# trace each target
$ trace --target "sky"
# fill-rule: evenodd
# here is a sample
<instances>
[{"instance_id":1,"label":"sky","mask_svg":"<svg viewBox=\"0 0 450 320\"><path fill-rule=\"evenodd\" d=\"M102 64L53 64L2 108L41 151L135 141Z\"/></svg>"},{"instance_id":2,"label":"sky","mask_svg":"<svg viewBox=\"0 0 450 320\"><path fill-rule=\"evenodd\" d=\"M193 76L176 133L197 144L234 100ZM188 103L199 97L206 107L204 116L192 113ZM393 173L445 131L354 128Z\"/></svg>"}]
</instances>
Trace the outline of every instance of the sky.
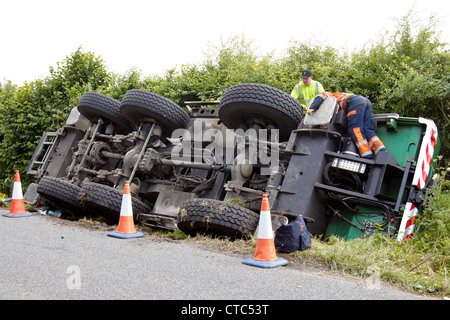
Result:
<instances>
[{"instance_id":1,"label":"sky","mask_svg":"<svg viewBox=\"0 0 450 320\"><path fill-rule=\"evenodd\" d=\"M49 68L54 67L81 46L85 52L89 51L102 58L109 71L122 74L133 68L137 68L145 75L160 74L170 68L203 61L205 52L210 45L219 45L221 40L226 40L235 35L244 35L246 39L252 40L261 55L272 51L280 55L293 41L310 41L351 51L360 48L372 40L378 40L381 34L396 27L396 19L403 18L413 7L426 22L433 13L440 21L439 27L443 33L441 41L450 42L450 1L446 0L295 0L228 0L224 1L210 0L167 0L163 1L145 0L0 0L0 84L9 80L19 85L49 76Z\"/></svg>"}]
</instances>

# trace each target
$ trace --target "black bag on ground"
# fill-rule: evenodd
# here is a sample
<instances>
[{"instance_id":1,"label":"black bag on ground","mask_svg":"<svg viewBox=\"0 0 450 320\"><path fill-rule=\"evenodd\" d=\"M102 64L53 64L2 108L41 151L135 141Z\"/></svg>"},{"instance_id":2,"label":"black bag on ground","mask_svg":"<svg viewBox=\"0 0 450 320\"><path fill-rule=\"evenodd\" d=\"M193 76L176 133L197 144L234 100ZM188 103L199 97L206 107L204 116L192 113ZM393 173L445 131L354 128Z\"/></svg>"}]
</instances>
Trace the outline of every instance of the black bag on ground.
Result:
<instances>
[{"instance_id":1,"label":"black bag on ground","mask_svg":"<svg viewBox=\"0 0 450 320\"><path fill-rule=\"evenodd\" d=\"M310 247L311 243L311 238L306 226L305 221L301 215L296 218L294 222L284 225L280 226L276 231L274 241L275 247L277 251L285 253L290 253L298 250L302 251Z\"/></svg>"}]
</instances>

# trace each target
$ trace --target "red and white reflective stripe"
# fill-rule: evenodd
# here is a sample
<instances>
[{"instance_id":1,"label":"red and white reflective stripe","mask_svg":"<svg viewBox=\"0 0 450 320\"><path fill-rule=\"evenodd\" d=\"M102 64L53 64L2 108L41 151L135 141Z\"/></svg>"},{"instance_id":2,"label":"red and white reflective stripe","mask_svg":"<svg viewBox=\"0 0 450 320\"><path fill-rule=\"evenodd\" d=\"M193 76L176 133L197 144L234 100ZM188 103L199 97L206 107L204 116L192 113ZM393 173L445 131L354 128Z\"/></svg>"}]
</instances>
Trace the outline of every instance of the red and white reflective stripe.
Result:
<instances>
[{"instance_id":1,"label":"red and white reflective stripe","mask_svg":"<svg viewBox=\"0 0 450 320\"><path fill-rule=\"evenodd\" d=\"M422 118L418 118L419 123L426 125L426 130L422 142L412 183L413 186L417 186L420 190L425 187L429 176L433 157L438 137L438 132L437 127L434 121ZM415 228L416 221L419 211L412 203L408 202L405 207L397 238L398 241L411 238Z\"/></svg>"},{"instance_id":2,"label":"red and white reflective stripe","mask_svg":"<svg viewBox=\"0 0 450 320\"><path fill-rule=\"evenodd\" d=\"M405 209L400 226L400 228L397 236L397 240L400 241L407 239L407 240L411 238L415 228L415 225L416 221L419 211L412 203L408 202L406 205Z\"/></svg>"},{"instance_id":3,"label":"red and white reflective stripe","mask_svg":"<svg viewBox=\"0 0 450 320\"><path fill-rule=\"evenodd\" d=\"M422 144L420 150L419 156L417 162L415 173L413 179L412 185L416 186L420 189L424 188L430 173L431 165L438 136L437 126L434 121L422 118L419 118L419 122L427 125L425 134L422 140Z\"/></svg>"}]
</instances>

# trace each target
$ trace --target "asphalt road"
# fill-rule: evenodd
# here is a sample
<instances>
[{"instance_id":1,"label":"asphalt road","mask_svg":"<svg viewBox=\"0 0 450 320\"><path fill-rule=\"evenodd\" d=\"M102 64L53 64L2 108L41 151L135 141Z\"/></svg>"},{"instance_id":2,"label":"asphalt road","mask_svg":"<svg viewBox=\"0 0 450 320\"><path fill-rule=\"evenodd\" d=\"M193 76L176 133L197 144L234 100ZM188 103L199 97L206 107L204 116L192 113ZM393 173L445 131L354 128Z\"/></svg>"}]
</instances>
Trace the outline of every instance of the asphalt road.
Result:
<instances>
[{"instance_id":1,"label":"asphalt road","mask_svg":"<svg viewBox=\"0 0 450 320\"><path fill-rule=\"evenodd\" d=\"M270 269L263 269L242 264L243 256L218 252L187 242L156 241L148 236L135 239L119 239L108 237L106 232L57 223L54 217L35 214L25 218L9 218L0 216L0 299L41 300L121 300L125 299L142 300L191 300L340 300L414 300L423 298L379 283L374 279L370 281L332 275L309 267L287 266ZM1 209L1 214L8 212Z\"/></svg>"}]
</instances>

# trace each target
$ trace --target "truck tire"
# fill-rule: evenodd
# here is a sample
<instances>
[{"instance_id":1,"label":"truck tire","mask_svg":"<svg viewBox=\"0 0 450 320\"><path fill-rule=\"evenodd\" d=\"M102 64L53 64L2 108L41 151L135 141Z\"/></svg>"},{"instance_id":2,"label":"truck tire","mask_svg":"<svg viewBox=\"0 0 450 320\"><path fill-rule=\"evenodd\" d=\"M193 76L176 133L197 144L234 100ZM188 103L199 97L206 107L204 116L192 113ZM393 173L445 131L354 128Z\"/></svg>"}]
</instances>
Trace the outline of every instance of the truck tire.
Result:
<instances>
[{"instance_id":1,"label":"truck tire","mask_svg":"<svg viewBox=\"0 0 450 320\"><path fill-rule=\"evenodd\" d=\"M108 96L95 92L86 92L80 99L77 106L79 112L91 122L96 123L99 117L113 122L117 133L125 134L135 130L136 129L133 124L128 121L120 112L120 102Z\"/></svg>"},{"instance_id":2,"label":"truck tire","mask_svg":"<svg viewBox=\"0 0 450 320\"><path fill-rule=\"evenodd\" d=\"M193 199L184 202L180 208L177 225L180 230L189 235L193 236L199 233L227 236L234 238L246 238L252 235L258 226L259 219L259 215L252 211L243 207L230 203L222 201L210 199Z\"/></svg>"},{"instance_id":3,"label":"truck tire","mask_svg":"<svg viewBox=\"0 0 450 320\"><path fill-rule=\"evenodd\" d=\"M154 118L162 128L162 134L167 137L177 128L186 128L189 121L189 115L179 106L170 100L157 94L147 91L135 89L128 91L124 96L120 104L120 110L124 117L138 127L141 123L144 117Z\"/></svg>"},{"instance_id":4,"label":"truck tire","mask_svg":"<svg viewBox=\"0 0 450 320\"><path fill-rule=\"evenodd\" d=\"M117 189L101 184L91 182L83 183L80 193L78 195L78 202L84 207L90 210L101 210L106 215L110 217L115 217L120 216L121 204L122 204L123 192ZM152 210L149 206L140 200L132 196L132 208L134 218L139 213L148 213Z\"/></svg>"},{"instance_id":5,"label":"truck tire","mask_svg":"<svg viewBox=\"0 0 450 320\"><path fill-rule=\"evenodd\" d=\"M303 110L301 106L295 99L285 92L281 90L267 85L251 83L245 83L232 86L227 89L221 99L219 106L219 118L227 128L234 129L238 129L250 119L255 118L266 126L271 125L279 129L280 141L286 141L288 140L292 130L296 129L303 119Z\"/></svg>"},{"instance_id":6,"label":"truck tire","mask_svg":"<svg viewBox=\"0 0 450 320\"><path fill-rule=\"evenodd\" d=\"M50 204L61 210L69 213L76 216L80 216L84 214L84 209L80 205L77 200L78 194L80 192L81 188L68 182L58 178L49 176L45 176L40 179L37 187L37 191L43 199L47 200Z\"/></svg>"}]
</instances>

